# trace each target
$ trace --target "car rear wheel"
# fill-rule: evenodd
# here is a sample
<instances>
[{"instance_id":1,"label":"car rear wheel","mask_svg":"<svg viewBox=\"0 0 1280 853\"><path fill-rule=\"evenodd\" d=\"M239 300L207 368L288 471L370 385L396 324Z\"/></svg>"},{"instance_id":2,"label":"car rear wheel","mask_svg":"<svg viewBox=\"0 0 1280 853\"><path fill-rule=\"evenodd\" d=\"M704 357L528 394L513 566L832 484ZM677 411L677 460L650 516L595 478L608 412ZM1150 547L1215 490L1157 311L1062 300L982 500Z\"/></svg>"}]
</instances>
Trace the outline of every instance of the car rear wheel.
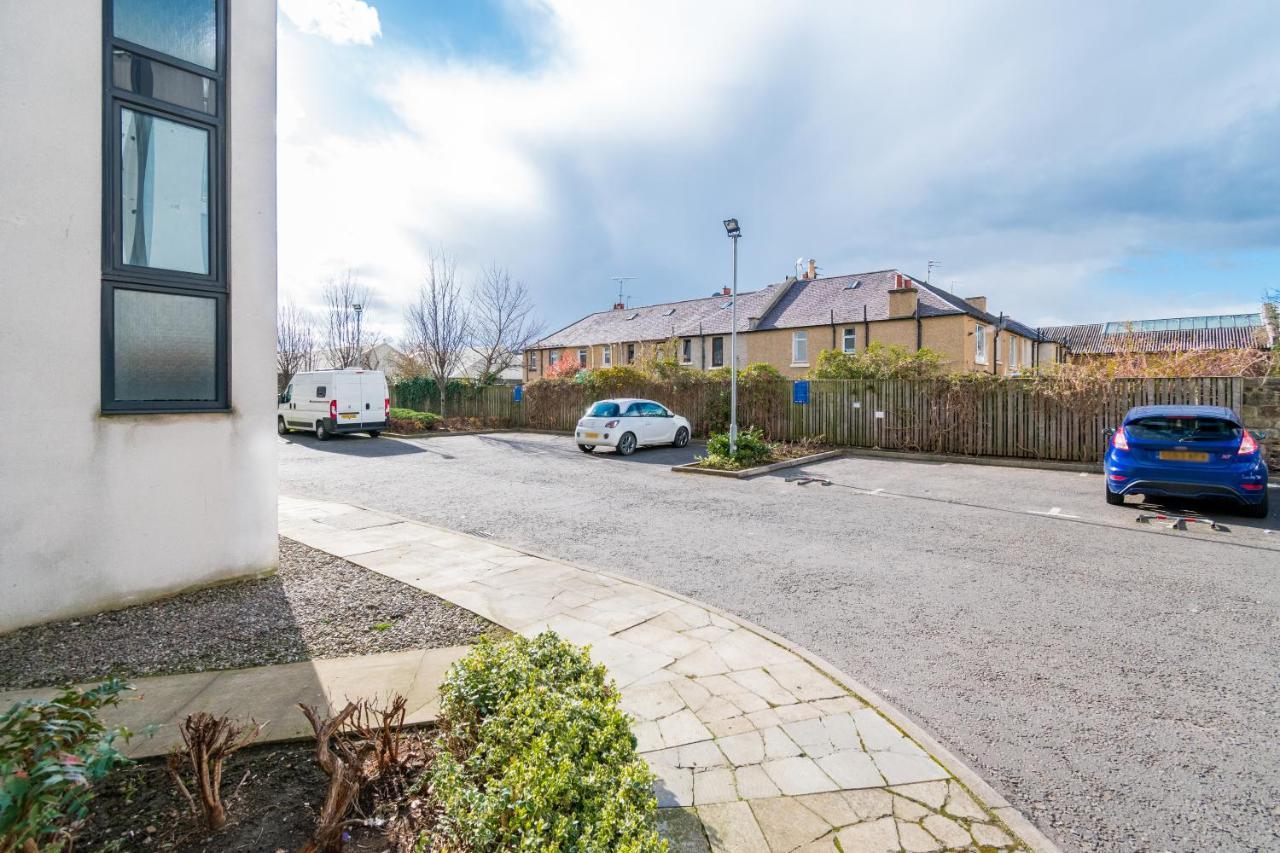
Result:
<instances>
[{"instance_id":1,"label":"car rear wheel","mask_svg":"<svg viewBox=\"0 0 1280 853\"><path fill-rule=\"evenodd\" d=\"M1106 494L1106 502L1110 505L1124 505L1124 495L1112 492L1109 487L1108 488L1104 482L1104 487Z\"/></svg>"},{"instance_id":2,"label":"car rear wheel","mask_svg":"<svg viewBox=\"0 0 1280 853\"><path fill-rule=\"evenodd\" d=\"M279 435L285 435L289 434L290 430L287 426L283 417L282 416L278 416L277 430Z\"/></svg>"},{"instance_id":3,"label":"car rear wheel","mask_svg":"<svg viewBox=\"0 0 1280 853\"><path fill-rule=\"evenodd\" d=\"M688 444L689 438L689 432L685 427L680 427L677 431L672 445L677 448L683 448Z\"/></svg>"},{"instance_id":4,"label":"car rear wheel","mask_svg":"<svg viewBox=\"0 0 1280 853\"><path fill-rule=\"evenodd\" d=\"M1256 505L1245 505L1243 514L1247 517L1263 519L1267 517L1269 513L1269 495L1264 492L1262 501Z\"/></svg>"},{"instance_id":5,"label":"car rear wheel","mask_svg":"<svg viewBox=\"0 0 1280 853\"><path fill-rule=\"evenodd\" d=\"M324 421L316 421L316 436L319 441L327 441L330 437L330 433L325 424Z\"/></svg>"},{"instance_id":6,"label":"car rear wheel","mask_svg":"<svg viewBox=\"0 0 1280 853\"><path fill-rule=\"evenodd\" d=\"M630 432L626 432L619 438L617 446L617 451L620 455L625 456L631 455L636 450L637 442L635 435Z\"/></svg>"},{"instance_id":7,"label":"car rear wheel","mask_svg":"<svg viewBox=\"0 0 1280 853\"><path fill-rule=\"evenodd\" d=\"M594 451L595 447L594 445L578 444L578 447L582 452L590 454Z\"/></svg>"}]
</instances>

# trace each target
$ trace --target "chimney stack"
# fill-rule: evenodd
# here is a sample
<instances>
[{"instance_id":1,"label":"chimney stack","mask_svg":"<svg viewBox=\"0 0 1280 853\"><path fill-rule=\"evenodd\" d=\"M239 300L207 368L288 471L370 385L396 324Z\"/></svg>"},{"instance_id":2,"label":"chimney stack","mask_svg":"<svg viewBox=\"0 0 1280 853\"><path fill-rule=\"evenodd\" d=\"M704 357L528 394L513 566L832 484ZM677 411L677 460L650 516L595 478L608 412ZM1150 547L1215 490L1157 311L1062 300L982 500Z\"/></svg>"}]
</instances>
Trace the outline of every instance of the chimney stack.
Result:
<instances>
[{"instance_id":1,"label":"chimney stack","mask_svg":"<svg viewBox=\"0 0 1280 853\"><path fill-rule=\"evenodd\" d=\"M811 258L808 262L808 269L805 277L810 280L816 279L817 275L816 260Z\"/></svg>"},{"instance_id":2,"label":"chimney stack","mask_svg":"<svg viewBox=\"0 0 1280 853\"><path fill-rule=\"evenodd\" d=\"M621 302L615 302L612 307L613 310L621 310L625 309L625 303Z\"/></svg>"},{"instance_id":3,"label":"chimney stack","mask_svg":"<svg viewBox=\"0 0 1280 853\"><path fill-rule=\"evenodd\" d=\"M965 301L975 308L981 311L987 311L987 298L984 296L974 296L972 297L966 297Z\"/></svg>"},{"instance_id":4,"label":"chimney stack","mask_svg":"<svg viewBox=\"0 0 1280 853\"><path fill-rule=\"evenodd\" d=\"M724 286L722 289L721 295L728 296L732 295L732 289L728 286Z\"/></svg>"},{"instance_id":5,"label":"chimney stack","mask_svg":"<svg viewBox=\"0 0 1280 853\"><path fill-rule=\"evenodd\" d=\"M910 278L899 273L894 273L894 286L889 293L889 315L890 319L914 316L917 308L918 293Z\"/></svg>"}]
</instances>

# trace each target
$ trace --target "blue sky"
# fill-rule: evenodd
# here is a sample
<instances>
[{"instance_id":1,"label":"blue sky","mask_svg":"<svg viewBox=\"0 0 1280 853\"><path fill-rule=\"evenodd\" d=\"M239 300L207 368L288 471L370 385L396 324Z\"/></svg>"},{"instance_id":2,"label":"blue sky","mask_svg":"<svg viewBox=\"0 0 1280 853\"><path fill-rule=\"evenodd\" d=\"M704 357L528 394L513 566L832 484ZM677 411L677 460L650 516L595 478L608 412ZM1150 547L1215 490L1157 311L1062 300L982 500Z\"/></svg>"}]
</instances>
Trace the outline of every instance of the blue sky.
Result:
<instances>
[{"instance_id":1,"label":"blue sky","mask_svg":"<svg viewBox=\"0 0 1280 853\"><path fill-rule=\"evenodd\" d=\"M393 338L431 248L454 254L465 279L495 261L529 284L548 329L611 305L617 275L635 276L626 289L635 304L699 296L728 283L730 254L721 219L741 219L740 286L754 289L793 273L796 259L813 257L828 275L896 267L923 278L929 259L941 262L932 280L1034 325L1255 310L1263 291L1280 285L1280 17L1269 3L848 3L592 2L588 0L279 0L280 274L282 297L313 305L326 278L350 266L376 291L369 318Z\"/></svg>"}]
</instances>

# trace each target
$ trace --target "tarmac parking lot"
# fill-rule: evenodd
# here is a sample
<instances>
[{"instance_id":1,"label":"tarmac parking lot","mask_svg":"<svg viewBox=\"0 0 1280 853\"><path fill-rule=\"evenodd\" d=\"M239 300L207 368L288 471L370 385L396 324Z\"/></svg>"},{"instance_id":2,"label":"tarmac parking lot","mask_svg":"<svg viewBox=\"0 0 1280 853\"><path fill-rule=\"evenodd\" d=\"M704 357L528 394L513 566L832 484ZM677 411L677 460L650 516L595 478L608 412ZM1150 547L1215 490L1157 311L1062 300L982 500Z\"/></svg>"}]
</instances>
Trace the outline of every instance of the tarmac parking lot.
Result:
<instances>
[{"instance_id":1,"label":"tarmac parking lot","mask_svg":"<svg viewBox=\"0 0 1280 853\"><path fill-rule=\"evenodd\" d=\"M283 494L340 500L397 513L656 584L731 610L814 651L871 687L930 730L1067 849L1250 850L1280 846L1280 734L1274 709L1280 706L1280 508L1264 521L1235 515L1229 505L1183 503L1167 509L1209 517L1227 528L1177 531L1135 521L1148 507L1105 505L1101 474L847 457L742 481L676 473L669 466L692 459L699 447L644 449L625 459L607 451L585 455L566 437L526 432L406 440L353 436L322 443L302 434L281 439L280 479Z\"/></svg>"}]
</instances>

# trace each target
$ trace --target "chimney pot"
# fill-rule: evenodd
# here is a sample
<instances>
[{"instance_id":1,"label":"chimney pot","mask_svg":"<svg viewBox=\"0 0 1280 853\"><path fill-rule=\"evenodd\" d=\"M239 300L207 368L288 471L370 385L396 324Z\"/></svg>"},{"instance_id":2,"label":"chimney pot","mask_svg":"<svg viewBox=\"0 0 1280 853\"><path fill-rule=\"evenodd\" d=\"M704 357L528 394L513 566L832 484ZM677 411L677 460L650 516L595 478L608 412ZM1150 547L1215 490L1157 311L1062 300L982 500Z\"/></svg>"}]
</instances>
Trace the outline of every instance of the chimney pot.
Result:
<instances>
[{"instance_id":1,"label":"chimney pot","mask_svg":"<svg viewBox=\"0 0 1280 853\"><path fill-rule=\"evenodd\" d=\"M807 278L811 280L816 279L816 259L811 258L808 262L808 267Z\"/></svg>"},{"instance_id":2,"label":"chimney pot","mask_svg":"<svg viewBox=\"0 0 1280 853\"><path fill-rule=\"evenodd\" d=\"M625 307L625 303L621 302L615 302L613 305L613 310L623 310Z\"/></svg>"},{"instance_id":3,"label":"chimney pot","mask_svg":"<svg viewBox=\"0 0 1280 853\"><path fill-rule=\"evenodd\" d=\"M728 296L732 293L730 286L724 286L722 289L721 295Z\"/></svg>"}]
</instances>

